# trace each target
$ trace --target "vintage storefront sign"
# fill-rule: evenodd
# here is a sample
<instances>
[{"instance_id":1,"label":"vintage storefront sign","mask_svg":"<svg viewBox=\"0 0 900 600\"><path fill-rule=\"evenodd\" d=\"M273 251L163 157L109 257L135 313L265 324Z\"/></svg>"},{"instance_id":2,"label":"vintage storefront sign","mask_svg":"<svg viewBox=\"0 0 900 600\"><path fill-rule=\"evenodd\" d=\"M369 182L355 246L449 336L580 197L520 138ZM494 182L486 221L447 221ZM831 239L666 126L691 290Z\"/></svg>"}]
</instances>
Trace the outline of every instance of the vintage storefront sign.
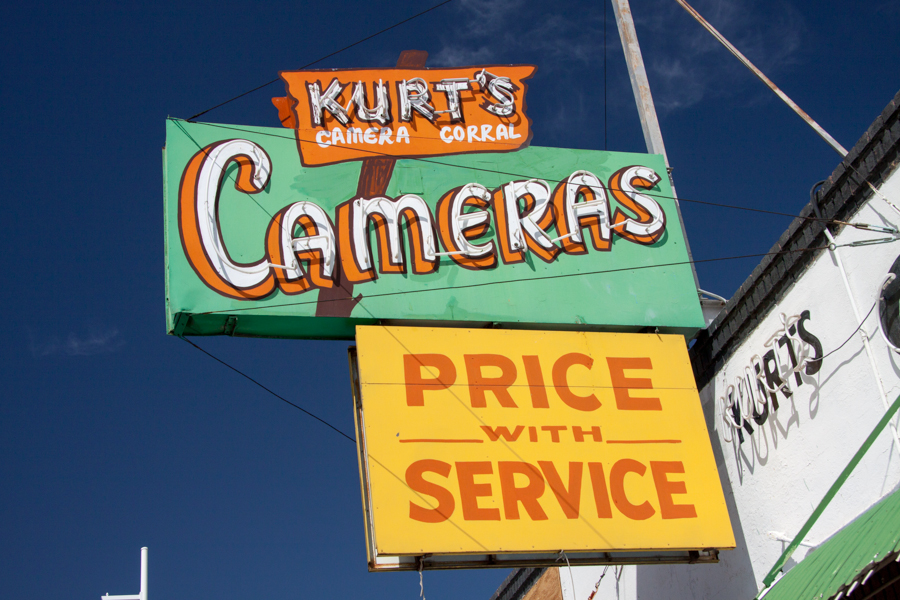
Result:
<instances>
[{"instance_id":1,"label":"vintage storefront sign","mask_svg":"<svg viewBox=\"0 0 900 600\"><path fill-rule=\"evenodd\" d=\"M532 147L510 154L472 154L425 160L397 160L382 195L362 195L360 161L313 168L301 166L291 134L285 130L169 121L165 161L168 332L179 334L353 339L355 325L387 320L470 323L504 323L555 328L652 328L691 335L704 324L683 234L661 156Z\"/></svg>"},{"instance_id":2,"label":"vintage storefront sign","mask_svg":"<svg viewBox=\"0 0 900 600\"><path fill-rule=\"evenodd\" d=\"M527 146L532 136L530 122L525 113L526 80L532 76L536 68L532 66L494 65L446 69L417 68L284 71L280 74L286 85L288 106L293 118L290 124L295 131L298 148L303 166L323 165L378 156L419 157L478 152L511 152Z\"/></svg>"},{"instance_id":3,"label":"vintage storefront sign","mask_svg":"<svg viewBox=\"0 0 900 600\"><path fill-rule=\"evenodd\" d=\"M357 434L372 567L377 556L516 553L632 551L636 552L733 548L735 543L683 336L669 335L449 329L381 326L358 328Z\"/></svg>"},{"instance_id":4,"label":"vintage storefront sign","mask_svg":"<svg viewBox=\"0 0 900 600\"><path fill-rule=\"evenodd\" d=\"M725 427L720 429L724 441L729 444L743 445L746 435L753 436L757 428L762 426L780 407L779 398L783 401L792 401L793 394L805 383L810 383L822 366L823 350L821 342L810 330L811 312L806 310L790 317L781 312L781 326L763 343L761 353L752 355L748 365L726 363L721 370L724 393L717 400L716 409Z\"/></svg>"}]
</instances>

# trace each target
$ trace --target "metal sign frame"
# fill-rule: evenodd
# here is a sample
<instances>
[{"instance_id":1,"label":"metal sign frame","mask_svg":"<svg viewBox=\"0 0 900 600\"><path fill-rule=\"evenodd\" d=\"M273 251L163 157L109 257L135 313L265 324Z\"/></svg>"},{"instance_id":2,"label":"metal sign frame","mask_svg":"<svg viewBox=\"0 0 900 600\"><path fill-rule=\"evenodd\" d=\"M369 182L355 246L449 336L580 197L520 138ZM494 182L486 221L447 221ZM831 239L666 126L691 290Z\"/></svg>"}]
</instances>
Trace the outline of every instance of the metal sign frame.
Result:
<instances>
[{"instance_id":1,"label":"metal sign frame","mask_svg":"<svg viewBox=\"0 0 900 600\"><path fill-rule=\"evenodd\" d=\"M372 572L490 568L542 567L560 566L561 553L537 553L527 554L511 553L469 554L379 555L374 545L374 527L372 517L372 502L367 469L368 456L363 416L356 346L351 346L348 351L352 390L363 509L364 514L368 570ZM700 551L604 552L567 552L565 557L572 566L656 564L710 564L719 562L718 549L705 549Z\"/></svg>"},{"instance_id":2,"label":"metal sign frame","mask_svg":"<svg viewBox=\"0 0 900 600\"><path fill-rule=\"evenodd\" d=\"M594 334L582 341L570 339L574 333L365 327L357 334L363 349L362 377L356 346L348 349L369 571L433 569L553 566L565 556L572 565L709 563L718 561L718 550L735 546L728 515L686 353L677 351L676 337L626 334ZM497 386L475 383L469 359L499 356L508 347L512 356L523 351L539 370L553 371L553 385L541 394L526 361L528 387L522 367L501 385L507 404ZM527 516L509 510L508 492L530 489L532 484L504 483L504 467L538 465L547 478L533 498L539 517L522 500ZM572 427L528 427L543 430L570 430L562 440L525 434L517 441L500 422L544 425L566 422ZM627 485L629 495L650 513L639 516L630 511L637 506L623 496L624 480L614 475L624 462L638 467ZM560 381L554 356L569 358L590 348L590 356ZM482 465L495 488L484 479L463 491L464 467ZM602 480L606 471L615 508L612 513L600 514L599 489L606 497L606 482L594 479L595 466ZM673 481L657 480L656 469L662 465L681 465ZM560 483L553 462L569 460L569 484ZM566 507L556 485L584 491L585 502L566 496ZM590 483L582 484L582 470L572 471L573 464L590 459ZM622 380L612 365L624 360L648 365L628 364L629 376ZM655 487L640 487L649 482L637 462L651 465ZM474 401L479 389L489 390L488 405ZM593 398L594 407L578 406L575 398ZM686 496L654 497L667 489ZM438 366L440 359L458 363L456 368ZM409 357L424 357L411 372ZM654 357L629 359L613 358L621 355ZM470 346L485 354L470 355ZM652 379L632 378L642 372ZM420 478L425 467L430 482ZM480 508L472 495L483 497ZM578 432L594 429L586 438ZM489 378L499 382L493 369ZM451 467L459 473L448 478Z\"/></svg>"}]
</instances>

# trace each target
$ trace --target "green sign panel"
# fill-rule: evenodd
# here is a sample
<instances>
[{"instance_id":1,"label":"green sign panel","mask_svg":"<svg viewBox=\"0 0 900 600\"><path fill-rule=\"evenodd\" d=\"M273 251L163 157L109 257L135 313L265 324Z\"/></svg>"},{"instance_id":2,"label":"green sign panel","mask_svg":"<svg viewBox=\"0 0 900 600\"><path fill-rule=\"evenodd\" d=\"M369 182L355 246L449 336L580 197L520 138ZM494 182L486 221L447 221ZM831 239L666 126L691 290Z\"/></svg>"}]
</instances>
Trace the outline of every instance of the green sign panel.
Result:
<instances>
[{"instance_id":1,"label":"green sign panel","mask_svg":"<svg viewBox=\"0 0 900 600\"><path fill-rule=\"evenodd\" d=\"M484 326L494 324L522 328L635 331L646 328L691 335L704 324L679 215L661 156L534 147L507 154L471 154L395 160L373 150L371 159L318 167L302 167L295 134L285 129L207 124L168 120L164 155L167 307L167 331L179 335L228 335L297 338L353 339L355 325L379 323Z\"/></svg>"}]
</instances>

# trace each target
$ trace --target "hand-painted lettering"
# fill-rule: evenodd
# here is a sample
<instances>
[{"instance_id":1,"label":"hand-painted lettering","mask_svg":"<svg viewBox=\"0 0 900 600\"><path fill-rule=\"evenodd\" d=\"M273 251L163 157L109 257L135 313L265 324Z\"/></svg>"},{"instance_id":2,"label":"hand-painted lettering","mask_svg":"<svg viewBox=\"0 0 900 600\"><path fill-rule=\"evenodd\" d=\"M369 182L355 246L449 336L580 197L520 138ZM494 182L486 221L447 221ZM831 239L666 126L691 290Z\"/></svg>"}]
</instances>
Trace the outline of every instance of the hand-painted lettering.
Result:
<instances>
[{"instance_id":1,"label":"hand-painted lettering","mask_svg":"<svg viewBox=\"0 0 900 600\"><path fill-rule=\"evenodd\" d=\"M414 520L426 523L441 523L451 516L455 508L455 500L452 494L447 489L424 479L424 472L432 472L446 478L450 475L451 465L442 461L426 459L417 461L408 468L405 475L407 485L415 492L433 497L439 503L436 507L426 508L411 502L409 508L409 517Z\"/></svg>"},{"instance_id":2,"label":"hand-painted lettering","mask_svg":"<svg viewBox=\"0 0 900 600\"><path fill-rule=\"evenodd\" d=\"M490 483L475 483L475 475L491 475L493 471L492 464L488 461L478 461L474 462L456 462L460 493L460 497L464 520L500 520L500 510L495 508L482 508L478 506L478 497L490 497L492 493L492 487Z\"/></svg>"},{"instance_id":3,"label":"hand-painted lettering","mask_svg":"<svg viewBox=\"0 0 900 600\"><path fill-rule=\"evenodd\" d=\"M287 295L334 287L337 263L341 266L342 278L355 285L370 282L383 275L425 275L438 271L442 260L476 271L496 268L499 256L504 264L525 262L529 253L550 264L562 251L576 256L588 253L582 232L589 228L595 250L610 251L610 203L604 184L592 173L577 170L551 194L547 182L540 180L514 181L490 190L474 182L443 193L433 208L423 197L409 193L396 197L355 197L335 206L333 223L326 211L311 201L296 202L277 212L263 234L262 259L244 264L231 257L218 225L219 196L226 181L225 168L232 162L239 166L234 187L250 195L265 190L273 165L263 149L252 141L236 139L217 142L200 150L186 165L179 191L179 228L185 256L199 278L214 291L226 297L243 300L260 300L279 290ZM617 212L623 239L640 244L660 238L665 228L665 215L656 202L634 190L658 180L647 167L630 167L631 186L623 190L619 202L638 216L633 218ZM393 134L388 128L355 128L318 132L316 139L319 145L346 143L350 139L369 144L392 144L410 136L404 125ZM339 91L335 79L324 92L312 85L310 93L320 115L331 113L336 120L349 115L347 109L332 100ZM357 106L356 113L378 123L391 110L382 98L371 108ZM535 406L542 403L542 382L533 389ZM525 366L529 377L541 373L536 362ZM422 102L411 102L409 111L426 110ZM463 140L467 131L456 125ZM363 91L355 95L365 101ZM497 233L489 235L493 223Z\"/></svg>"},{"instance_id":4,"label":"hand-painted lettering","mask_svg":"<svg viewBox=\"0 0 900 600\"><path fill-rule=\"evenodd\" d=\"M566 519L576 519L580 516L585 470L589 479L589 493L593 498L597 518L607 519L616 518L643 521L654 517L665 520L698 518L694 504L675 501L674 496L689 496L686 481L671 478L686 473L681 461L649 461L659 511L648 498L637 504L634 491L636 478L645 477L647 465L634 459L624 458L612 463L607 480L603 462L589 462L570 462L559 465L551 461L538 460L535 464L523 461L480 461L448 463L432 459L417 460L406 470L405 483L418 495L419 500L409 502L409 519L425 523L442 523L453 515L457 505L462 507L462 520L469 521L523 520L540 521L549 520L547 499L542 505L541 499L547 497L547 487ZM449 483L454 465L458 487L458 498ZM500 502L504 509L487 506L492 500ZM427 474L431 480L437 477L447 481L439 484L425 478ZM561 467L567 471L565 483L561 473ZM612 506L616 506L617 516L613 515Z\"/></svg>"},{"instance_id":5,"label":"hand-painted lettering","mask_svg":"<svg viewBox=\"0 0 900 600\"><path fill-rule=\"evenodd\" d=\"M404 364L404 374L407 402L407 406L424 406L424 392L440 390L449 388L456 381L456 369L451 359L443 354L404 354L403 358ZM422 373L423 369L427 371L431 377L423 377Z\"/></svg>"},{"instance_id":6,"label":"hand-painted lettering","mask_svg":"<svg viewBox=\"0 0 900 600\"><path fill-rule=\"evenodd\" d=\"M618 410L663 410L659 398L647 397L634 398L628 393L633 389L653 389L652 382L649 378L629 378L625 376L624 370L648 370L652 369L651 359L647 357L623 358L617 357L607 357L611 379Z\"/></svg>"},{"instance_id":7,"label":"hand-painted lettering","mask_svg":"<svg viewBox=\"0 0 900 600\"><path fill-rule=\"evenodd\" d=\"M686 486L684 481L669 481L668 474L683 474L685 471L682 461L651 461L650 465L660 504L660 512L662 519L696 518L697 514L694 506L690 504L675 504L672 498L672 494L686 494Z\"/></svg>"},{"instance_id":8,"label":"hand-painted lettering","mask_svg":"<svg viewBox=\"0 0 900 600\"><path fill-rule=\"evenodd\" d=\"M648 501L636 505L630 501L625 491L625 476L630 472L642 477L646 471L646 466L634 459L622 459L615 463L610 472L610 487L612 500L617 509L628 518L635 520L645 520L654 515L656 511Z\"/></svg>"},{"instance_id":9,"label":"hand-painted lettering","mask_svg":"<svg viewBox=\"0 0 900 600\"><path fill-rule=\"evenodd\" d=\"M509 408L517 407L508 389L516 382L517 370L512 360L505 356L493 354L476 354L464 356L472 408L483 408L487 406L486 392L492 392L501 406ZM492 378L484 373L485 368L494 370L499 369L500 373Z\"/></svg>"},{"instance_id":10,"label":"hand-painted lettering","mask_svg":"<svg viewBox=\"0 0 900 600\"><path fill-rule=\"evenodd\" d=\"M565 515L569 519L578 518L580 506L583 466L582 462L569 462L568 487L563 484L562 479L553 462L549 461L539 461L538 464L546 480Z\"/></svg>"},{"instance_id":11,"label":"hand-painted lettering","mask_svg":"<svg viewBox=\"0 0 900 600\"><path fill-rule=\"evenodd\" d=\"M530 519L536 521L549 519L537 500L543 495L545 488L544 479L536 467L526 462L514 461L500 461L498 464L499 476L503 501L505 518L509 520L519 520L519 502L523 506ZM527 480L525 487L516 487L515 475L523 475Z\"/></svg>"},{"instance_id":12,"label":"hand-painted lettering","mask_svg":"<svg viewBox=\"0 0 900 600\"><path fill-rule=\"evenodd\" d=\"M593 411L600 407L601 403L593 393L585 396L581 396L574 393L568 385L568 373L570 368L576 365L586 367L589 371L593 365L593 359L589 356L579 353L569 353L559 358L553 366L552 377L555 390L562 400L570 407L582 411Z\"/></svg>"}]
</instances>

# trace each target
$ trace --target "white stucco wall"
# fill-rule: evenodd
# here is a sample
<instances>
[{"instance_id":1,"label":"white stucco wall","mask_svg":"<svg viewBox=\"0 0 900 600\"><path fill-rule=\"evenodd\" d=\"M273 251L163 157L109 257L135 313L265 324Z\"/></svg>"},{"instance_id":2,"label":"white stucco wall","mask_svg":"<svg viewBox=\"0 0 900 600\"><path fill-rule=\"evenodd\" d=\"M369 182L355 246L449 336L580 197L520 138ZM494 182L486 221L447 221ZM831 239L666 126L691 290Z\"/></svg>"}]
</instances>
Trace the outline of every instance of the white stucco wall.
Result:
<instances>
[{"instance_id":1,"label":"white stucco wall","mask_svg":"<svg viewBox=\"0 0 900 600\"><path fill-rule=\"evenodd\" d=\"M771 538L770 532L780 532L792 539L883 415L885 408L859 332L847 291L832 255L824 251L748 338L742 342L713 380L700 392L738 547L721 553L718 565L625 567L617 579L610 567L594 600L619 599L752 598L787 544ZM764 343L782 327L782 313L789 317L809 310L805 328L820 341L826 355L851 338L842 348L822 361L820 371L811 376L801 371L802 385L790 376L791 397L777 393L779 405L760 426L752 422L753 436L744 431L743 444L722 418L727 387L752 364L752 358L769 350ZM817 546L898 486L900 479L900 451L895 448L890 430L881 434L804 541ZM886 244L838 248L861 316L865 316L880 296L880 284L900 252L900 241ZM877 306L863 324L889 403L900 394L900 355L891 351L880 335ZM586 567L560 572L565 600L587 600L604 567ZM875 195L849 222L894 227L900 226L900 215ZM886 237L881 233L845 227L836 237L837 245ZM881 188L881 192L900 206L900 173L894 172ZM788 569L803 559L809 549L801 546L787 565ZM786 345L778 348L785 365L790 361Z\"/></svg>"}]
</instances>

